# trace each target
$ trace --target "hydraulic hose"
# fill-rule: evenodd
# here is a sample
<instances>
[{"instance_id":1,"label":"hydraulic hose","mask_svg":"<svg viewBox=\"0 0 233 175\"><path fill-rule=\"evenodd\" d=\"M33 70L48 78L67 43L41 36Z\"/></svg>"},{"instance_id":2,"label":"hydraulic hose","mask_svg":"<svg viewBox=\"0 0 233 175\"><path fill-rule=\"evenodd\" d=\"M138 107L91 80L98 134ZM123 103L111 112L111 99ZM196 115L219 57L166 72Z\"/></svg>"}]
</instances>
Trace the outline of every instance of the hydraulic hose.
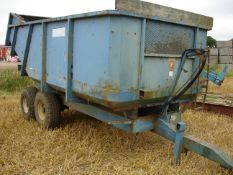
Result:
<instances>
[{"instance_id":1,"label":"hydraulic hose","mask_svg":"<svg viewBox=\"0 0 233 175\"><path fill-rule=\"evenodd\" d=\"M181 60L178 72L176 75L175 82L171 92L171 94L167 101L165 102L164 106L168 106L172 101L174 101L184 94L193 84L197 79L200 75L204 68L206 63L206 58L205 53L206 51L202 49L189 49L185 51L184 51L181 57ZM186 58L192 56L196 56L199 58L200 62L200 63L197 67L197 68L192 75L192 79L188 80L176 93L177 94L173 96L174 90L179 80L180 75L183 69L184 63Z\"/></svg>"}]
</instances>

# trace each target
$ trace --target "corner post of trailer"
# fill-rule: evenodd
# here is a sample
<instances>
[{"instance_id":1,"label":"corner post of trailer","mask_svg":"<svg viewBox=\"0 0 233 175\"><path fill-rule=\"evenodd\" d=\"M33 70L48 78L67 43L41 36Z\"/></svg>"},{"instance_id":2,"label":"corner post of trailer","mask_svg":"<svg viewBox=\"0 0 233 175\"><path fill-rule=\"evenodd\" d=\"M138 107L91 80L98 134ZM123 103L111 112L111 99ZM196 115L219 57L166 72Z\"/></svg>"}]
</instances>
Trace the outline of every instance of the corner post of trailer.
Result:
<instances>
[{"instance_id":1,"label":"corner post of trailer","mask_svg":"<svg viewBox=\"0 0 233 175\"><path fill-rule=\"evenodd\" d=\"M46 54L47 50L47 24L44 22L42 22L42 58L41 62L42 60L41 65L41 86L40 88L42 92L45 92L47 88L46 79L47 79L46 76L46 56L47 52Z\"/></svg>"},{"instance_id":2,"label":"corner post of trailer","mask_svg":"<svg viewBox=\"0 0 233 175\"><path fill-rule=\"evenodd\" d=\"M73 39L74 27L74 23L72 19L70 17L67 22L67 55L66 53L67 69L66 87L65 98L66 102L71 102L73 97L72 90L73 72Z\"/></svg>"},{"instance_id":3,"label":"corner post of trailer","mask_svg":"<svg viewBox=\"0 0 233 175\"><path fill-rule=\"evenodd\" d=\"M145 54L145 43L146 27L146 20L147 22L146 18L144 18L142 19L141 32L141 36L140 49L140 53L139 68L138 83L138 89L141 89L142 85L142 76L144 64ZM140 94L139 95L140 97Z\"/></svg>"},{"instance_id":4,"label":"corner post of trailer","mask_svg":"<svg viewBox=\"0 0 233 175\"><path fill-rule=\"evenodd\" d=\"M21 68L21 76L27 75L26 71L26 67L28 59L29 52L30 50L30 46L32 37L33 29L33 24L30 24L29 26L27 38L26 42L26 46L25 48L23 62Z\"/></svg>"},{"instance_id":5,"label":"corner post of trailer","mask_svg":"<svg viewBox=\"0 0 233 175\"><path fill-rule=\"evenodd\" d=\"M10 55L13 56L15 52L15 47L17 39L18 28L16 25L14 28L14 32L13 37L12 46Z\"/></svg>"}]
</instances>

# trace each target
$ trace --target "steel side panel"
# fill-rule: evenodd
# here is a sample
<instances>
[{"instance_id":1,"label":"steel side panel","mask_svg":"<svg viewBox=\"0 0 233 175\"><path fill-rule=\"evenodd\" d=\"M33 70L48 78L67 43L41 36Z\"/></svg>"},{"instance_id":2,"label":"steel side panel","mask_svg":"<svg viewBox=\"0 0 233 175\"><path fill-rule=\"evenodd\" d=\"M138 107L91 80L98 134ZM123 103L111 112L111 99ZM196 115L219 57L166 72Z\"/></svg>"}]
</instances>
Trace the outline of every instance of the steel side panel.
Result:
<instances>
[{"instance_id":1,"label":"steel side panel","mask_svg":"<svg viewBox=\"0 0 233 175\"><path fill-rule=\"evenodd\" d=\"M108 78L108 55L109 33L109 17L104 17L100 18L92 18L83 20L76 20L74 23L74 49L73 53L74 59L74 72L73 70L74 78L74 87L76 87L76 81L80 81L80 82L88 84L89 86L93 86L97 85L101 81L106 81Z\"/></svg>"},{"instance_id":2,"label":"steel side panel","mask_svg":"<svg viewBox=\"0 0 233 175\"><path fill-rule=\"evenodd\" d=\"M51 23L47 24L47 41L46 62L46 82L50 84L55 85L61 88L65 88L66 86L66 82L67 62L67 57L66 59L67 51L67 45L66 41L67 33L67 22L58 22L54 23Z\"/></svg>"},{"instance_id":3,"label":"steel side panel","mask_svg":"<svg viewBox=\"0 0 233 175\"><path fill-rule=\"evenodd\" d=\"M138 19L128 18L112 17L111 20L110 44L109 66L111 71L111 78L117 81L117 86L122 90L128 91L130 88L137 89L138 83L139 63L139 59L141 28L141 20Z\"/></svg>"},{"instance_id":4,"label":"steel side panel","mask_svg":"<svg viewBox=\"0 0 233 175\"><path fill-rule=\"evenodd\" d=\"M74 46L73 53L73 87L74 91L85 94L89 94L90 96L94 96L96 87L103 85L109 80L108 60L109 31L109 17L102 17L100 18L94 18L75 20L74 23L74 39L73 48Z\"/></svg>"},{"instance_id":5,"label":"steel side panel","mask_svg":"<svg viewBox=\"0 0 233 175\"><path fill-rule=\"evenodd\" d=\"M167 58L145 57L144 64L144 66L142 76L142 85L141 89L149 93L144 97L147 98L158 98L165 97L169 95L170 95L171 87L178 68L178 66L180 63L180 59L175 59L175 66L173 76L169 76L169 58L168 58ZM190 59L187 59L185 64L183 68L189 72L183 73L185 72L182 73L176 89L177 90L187 81L190 76L191 78L192 70L192 62L194 62ZM185 93L187 94L191 94L190 90Z\"/></svg>"},{"instance_id":6,"label":"steel side panel","mask_svg":"<svg viewBox=\"0 0 233 175\"><path fill-rule=\"evenodd\" d=\"M42 60L41 62L42 56L42 52L41 54L42 46L42 25L38 25L38 24L34 26L31 42L29 51L28 60L26 68L26 70L29 76L30 77L37 80L41 80L41 66Z\"/></svg>"},{"instance_id":7,"label":"steel side panel","mask_svg":"<svg viewBox=\"0 0 233 175\"><path fill-rule=\"evenodd\" d=\"M23 27L19 27L18 30L16 43L15 50L18 56L22 59L24 58L24 53L26 46L27 37L29 28L29 26L25 26Z\"/></svg>"},{"instance_id":8,"label":"steel side panel","mask_svg":"<svg viewBox=\"0 0 233 175\"><path fill-rule=\"evenodd\" d=\"M138 83L139 52L140 50L141 20L127 17L103 17L99 18L91 18L83 20L79 20L74 23L74 50L73 54L74 58L73 85L74 91L80 93L103 100L104 99L109 101L122 102L136 100L137 96L135 89L137 89Z\"/></svg>"},{"instance_id":9,"label":"steel side panel","mask_svg":"<svg viewBox=\"0 0 233 175\"><path fill-rule=\"evenodd\" d=\"M140 47L141 31L142 19L139 19L127 17L121 18L123 17L111 17L110 46L109 44L110 49L109 56L109 62L110 78L115 81L114 83L117 88L119 88L119 92L114 94L114 92L111 94L110 92L110 98L116 98L120 101L124 100L125 101L136 100L138 97L139 76L140 72L139 70L140 54Z\"/></svg>"}]
</instances>

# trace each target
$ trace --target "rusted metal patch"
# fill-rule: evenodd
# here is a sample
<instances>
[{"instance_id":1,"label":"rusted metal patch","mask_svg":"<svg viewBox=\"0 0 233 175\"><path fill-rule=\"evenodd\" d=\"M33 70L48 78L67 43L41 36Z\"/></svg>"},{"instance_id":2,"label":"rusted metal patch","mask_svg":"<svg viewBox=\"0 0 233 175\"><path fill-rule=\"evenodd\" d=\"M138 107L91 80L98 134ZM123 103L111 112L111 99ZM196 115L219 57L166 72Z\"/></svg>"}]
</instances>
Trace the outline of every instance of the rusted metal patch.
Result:
<instances>
[{"instance_id":1,"label":"rusted metal patch","mask_svg":"<svg viewBox=\"0 0 233 175\"><path fill-rule=\"evenodd\" d=\"M233 117L233 107L220 105L211 104L205 103L204 106L202 103L198 102L197 105L201 106L203 105L203 110L206 110L207 111L216 113L221 114L228 115L232 117Z\"/></svg>"},{"instance_id":2,"label":"rusted metal patch","mask_svg":"<svg viewBox=\"0 0 233 175\"><path fill-rule=\"evenodd\" d=\"M168 59L169 71L169 77L174 77L175 61L175 59L174 58L170 58Z\"/></svg>"}]
</instances>

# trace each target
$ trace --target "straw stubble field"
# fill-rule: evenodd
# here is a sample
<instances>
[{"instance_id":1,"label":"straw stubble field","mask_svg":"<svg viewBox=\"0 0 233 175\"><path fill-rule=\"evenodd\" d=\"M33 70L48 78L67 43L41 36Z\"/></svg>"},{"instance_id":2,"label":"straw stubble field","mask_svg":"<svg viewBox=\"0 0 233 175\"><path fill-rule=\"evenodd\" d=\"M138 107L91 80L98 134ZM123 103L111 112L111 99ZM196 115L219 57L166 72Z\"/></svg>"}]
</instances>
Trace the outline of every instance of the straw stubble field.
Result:
<instances>
[{"instance_id":1,"label":"straw stubble field","mask_svg":"<svg viewBox=\"0 0 233 175\"><path fill-rule=\"evenodd\" d=\"M105 175L112 174L146 174L169 174L226 174L230 175L232 172L225 170L218 165L191 152L186 155L182 154L182 161L180 166L173 165L173 144L159 136L149 132L138 134L125 133L106 124L74 111L66 111L62 114L63 118L62 125L60 128L53 131L49 131L39 128L34 120L27 121L22 118L19 108L19 92L12 95L8 93L0 93L0 174L83 174L101 174ZM207 141L220 147L233 158L233 119L229 117L211 113L188 110L183 114L183 119L188 125L188 133Z\"/></svg>"}]
</instances>

